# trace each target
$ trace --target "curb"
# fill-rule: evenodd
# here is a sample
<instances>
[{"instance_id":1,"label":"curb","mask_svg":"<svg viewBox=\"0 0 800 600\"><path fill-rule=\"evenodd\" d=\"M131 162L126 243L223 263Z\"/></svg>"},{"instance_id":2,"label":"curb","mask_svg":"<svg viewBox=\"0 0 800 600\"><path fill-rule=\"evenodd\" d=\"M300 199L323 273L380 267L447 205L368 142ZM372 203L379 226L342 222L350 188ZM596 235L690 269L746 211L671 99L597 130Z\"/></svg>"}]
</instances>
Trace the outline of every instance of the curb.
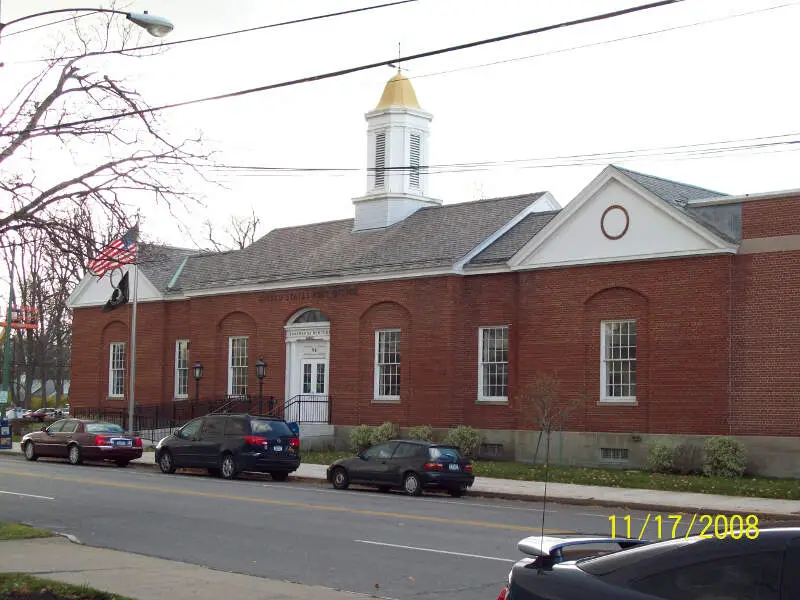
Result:
<instances>
[{"instance_id":1,"label":"curb","mask_svg":"<svg viewBox=\"0 0 800 600\"><path fill-rule=\"evenodd\" d=\"M722 515L729 517L736 515L743 515L742 511L710 509L706 512L702 506L689 508L663 504L631 501L614 501L597 498L579 498L554 496L548 495L546 501L552 504L562 504L580 506L588 506L667 513ZM468 497L512 500L530 502L545 502L545 497L540 494L519 494L511 492L497 492L477 490L469 490ZM777 513L757 511L745 511L749 515L756 515L760 521L764 521L775 524L788 521L785 526L800 526L800 513ZM324 478L290 475L289 481L323 485L328 482ZM157 469L157 465L153 463L137 462L142 460L138 459L129 463L128 467L134 467L140 469ZM4 451L10 455L22 456L22 452L10 451Z\"/></svg>"}]
</instances>

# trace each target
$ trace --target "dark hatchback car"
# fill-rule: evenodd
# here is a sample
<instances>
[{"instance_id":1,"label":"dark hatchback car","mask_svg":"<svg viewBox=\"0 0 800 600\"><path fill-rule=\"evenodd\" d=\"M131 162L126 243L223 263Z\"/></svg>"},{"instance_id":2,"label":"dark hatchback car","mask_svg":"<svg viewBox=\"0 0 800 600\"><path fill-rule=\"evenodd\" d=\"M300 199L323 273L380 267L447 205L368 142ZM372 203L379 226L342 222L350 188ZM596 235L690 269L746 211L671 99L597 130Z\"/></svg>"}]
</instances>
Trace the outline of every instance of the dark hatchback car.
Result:
<instances>
[{"instance_id":1,"label":"dark hatchback car","mask_svg":"<svg viewBox=\"0 0 800 600\"><path fill-rule=\"evenodd\" d=\"M81 464L85 460L114 461L119 467L125 467L132 460L141 458L143 449L141 437L126 434L120 425L93 420L75 419L62 419L39 431L26 434L21 440L21 446L26 459L32 461L42 457L66 458L73 465Z\"/></svg>"},{"instance_id":2,"label":"dark hatchback car","mask_svg":"<svg viewBox=\"0 0 800 600\"><path fill-rule=\"evenodd\" d=\"M192 420L157 444L155 459L162 472L170 474L175 472L176 468L207 468L210 474L229 479L235 478L240 472L252 472L269 473L275 481L283 481L299 467L301 461L299 439L287 423L282 419L249 415L226 415L209 415Z\"/></svg>"},{"instance_id":3,"label":"dark hatchback car","mask_svg":"<svg viewBox=\"0 0 800 600\"><path fill-rule=\"evenodd\" d=\"M337 489L346 489L351 483L377 486L382 491L388 491L393 488L403 488L409 495L420 496L425 488L446 490L454 497L461 496L468 487L472 486L474 479L471 461L463 456L457 447L414 440L394 440L373 446L361 452L356 457L340 459L331 464L327 471L327 479Z\"/></svg>"},{"instance_id":4,"label":"dark hatchback car","mask_svg":"<svg viewBox=\"0 0 800 600\"><path fill-rule=\"evenodd\" d=\"M728 531L725 537L702 538L698 535L642 544L636 540L616 539L617 549L611 552L589 552L590 556L578 558L568 556L569 550L610 541L614 538L555 538L535 536L522 540L518 546L521 551L535 558L526 558L516 563L509 575L507 586L501 590L498 600L680 600L795 600L800 598L800 528L759 529L757 533L738 530L736 540Z\"/></svg>"}]
</instances>

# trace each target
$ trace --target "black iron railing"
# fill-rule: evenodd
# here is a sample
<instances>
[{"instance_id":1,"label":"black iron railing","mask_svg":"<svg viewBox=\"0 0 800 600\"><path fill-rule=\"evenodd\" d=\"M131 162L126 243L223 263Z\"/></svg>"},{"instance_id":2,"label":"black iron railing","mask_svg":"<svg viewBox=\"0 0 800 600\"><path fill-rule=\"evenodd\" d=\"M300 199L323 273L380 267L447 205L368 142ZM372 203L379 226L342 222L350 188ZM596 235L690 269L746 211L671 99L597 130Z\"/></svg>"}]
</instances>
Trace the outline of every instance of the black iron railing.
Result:
<instances>
[{"instance_id":1,"label":"black iron railing","mask_svg":"<svg viewBox=\"0 0 800 600\"><path fill-rule=\"evenodd\" d=\"M282 418L289 422L306 423L315 423L332 424L332 403L330 395L318 395L300 394L289 399L282 403L278 403L273 410L267 414Z\"/></svg>"}]
</instances>

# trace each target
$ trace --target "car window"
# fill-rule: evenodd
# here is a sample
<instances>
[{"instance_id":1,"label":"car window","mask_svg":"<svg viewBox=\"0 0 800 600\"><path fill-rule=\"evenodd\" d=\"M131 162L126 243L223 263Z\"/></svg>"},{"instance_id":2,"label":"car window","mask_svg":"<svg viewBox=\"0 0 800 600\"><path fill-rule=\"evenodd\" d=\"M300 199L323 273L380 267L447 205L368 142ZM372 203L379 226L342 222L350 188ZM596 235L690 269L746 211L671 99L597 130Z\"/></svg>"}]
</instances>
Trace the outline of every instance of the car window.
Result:
<instances>
[{"instance_id":1,"label":"car window","mask_svg":"<svg viewBox=\"0 0 800 600\"><path fill-rule=\"evenodd\" d=\"M429 450L429 455L432 460L439 460L445 462L457 462L463 457L457 448L451 447L431 447Z\"/></svg>"},{"instance_id":2,"label":"car window","mask_svg":"<svg viewBox=\"0 0 800 600\"><path fill-rule=\"evenodd\" d=\"M631 587L636 590L669 600L779 600L780 577L783 555L781 551L751 553L694 564L656 574L634 582Z\"/></svg>"},{"instance_id":3,"label":"car window","mask_svg":"<svg viewBox=\"0 0 800 600\"><path fill-rule=\"evenodd\" d=\"M108 423L90 423L85 425L86 433L101 434L124 434L124 429L119 425Z\"/></svg>"},{"instance_id":4,"label":"car window","mask_svg":"<svg viewBox=\"0 0 800 600\"><path fill-rule=\"evenodd\" d=\"M295 436L292 431L284 421L264 419L250 419L251 433L254 435L265 435L274 437L283 436Z\"/></svg>"},{"instance_id":5,"label":"car window","mask_svg":"<svg viewBox=\"0 0 800 600\"><path fill-rule=\"evenodd\" d=\"M61 428L61 432L68 433L72 433L76 431L78 423L75 421L66 421L62 429Z\"/></svg>"},{"instance_id":6,"label":"car window","mask_svg":"<svg viewBox=\"0 0 800 600\"><path fill-rule=\"evenodd\" d=\"M397 442L392 442L390 443L382 444L371 447L364 452L364 457L368 459L386 459L391 458Z\"/></svg>"},{"instance_id":7,"label":"car window","mask_svg":"<svg viewBox=\"0 0 800 600\"><path fill-rule=\"evenodd\" d=\"M226 418L222 417L205 417L203 423L201 437L218 437L223 436Z\"/></svg>"},{"instance_id":8,"label":"car window","mask_svg":"<svg viewBox=\"0 0 800 600\"><path fill-rule=\"evenodd\" d=\"M244 436L247 432L246 421L240 418L233 418L227 420L225 424L225 436Z\"/></svg>"},{"instance_id":9,"label":"car window","mask_svg":"<svg viewBox=\"0 0 800 600\"><path fill-rule=\"evenodd\" d=\"M60 420L52 424L47 428L47 432L50 433L57 433L61 431L66 422L65 420Z\"/></svg>"},{"instance_id":10,"label":"car window","mask_svg":"<svg viewBox=\"0 0 800 600\"><path fill-rule=\"evenodd\" d=\"M198 436L203 421L202 417L189 422L180 430L180 439L190 439L194 437Z\"/></svg>"},{"instance_id":11,"label":"car window","mask_svg":"<svg viewBox=\"0 0 800 600\"><path fill-rule=\"evenodd\" d=\"M394 452L392 459L402 459L411 458L415 456L420 448L420 446L415 444L403 443L399 443Z\"/></svg>"}]
</instances>

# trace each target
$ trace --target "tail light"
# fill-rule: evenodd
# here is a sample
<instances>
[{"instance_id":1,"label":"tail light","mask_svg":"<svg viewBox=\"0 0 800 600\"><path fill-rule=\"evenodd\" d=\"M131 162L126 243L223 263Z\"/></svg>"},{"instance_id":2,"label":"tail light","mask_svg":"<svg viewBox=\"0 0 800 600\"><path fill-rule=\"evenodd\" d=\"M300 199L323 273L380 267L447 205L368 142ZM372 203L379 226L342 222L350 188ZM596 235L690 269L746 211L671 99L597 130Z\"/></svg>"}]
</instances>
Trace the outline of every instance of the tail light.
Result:
<instances>
[{"instance_id":1,"label":"tail light","mask_svg":"<svg viewBox=\"0 0 800 600\"><path fill-rule=\"evenodd\" d=\"M136 437L133 443L135 447L142 447L142 440L140 437Z\"/></svg>"},{"instance_id":2,"label":"tail light","mask_svg":"<svg viewBox=\"0 0 800 600\"><path fill-rule=\"evenodd\" d=\"M268 443L267 438L261 436L257 436L247 435L249 436L244 436L244 440L245 444L252 445L267 445Z\"/></svg>"},{"instance_id":3,"label":"tail light","mask_svg":"<svg viewBox=\"0 0 800 600\"><path fill-rule=\"evenodd\" d=\"M300 442L299 438L291 438L289 442L289 446L298 450L300 446Z\"/></svg>"},{"instance_id":4,"label":"tail light","mask_svg":"<svg viewBox=\"0 0 800 600\"><path fill-rule=\"evenodd\" d=\"M432 462L428 462L424 464L424 470L431 471L444 471L444 469L443 465L436 463Z\"/></svg>"},{"instance_id":5,"label":"tail light","mask_svg":"<svg viewBox=\"0 0 800 600\"><path fill-rule=\"evenodd\" d=\"M507 598L508 588L504 587L501 591L497 599L498 600L506 600Z\"/></svg>"},{"instance_id":6,"label":"tail light","mask_svg":"<svg viewBox=\"0 0 800 600\"><path fill-rule=\"evenodd\" d=\"M473 471L473 467L472 464L468 464L464 466L464 470L468 472L472 472Z\"/></svg>"},{"instance_id":7,"label":"tail light","mask_svg":"<svg viewBox=\"0 0 800 600\"><path fill-rule=\"evenodd\" d=\"M105 436L100 435L96 435L95 437L94 444L96 446L103 446L110 445L110 439Z\"/></svg>"}]
</instances>

